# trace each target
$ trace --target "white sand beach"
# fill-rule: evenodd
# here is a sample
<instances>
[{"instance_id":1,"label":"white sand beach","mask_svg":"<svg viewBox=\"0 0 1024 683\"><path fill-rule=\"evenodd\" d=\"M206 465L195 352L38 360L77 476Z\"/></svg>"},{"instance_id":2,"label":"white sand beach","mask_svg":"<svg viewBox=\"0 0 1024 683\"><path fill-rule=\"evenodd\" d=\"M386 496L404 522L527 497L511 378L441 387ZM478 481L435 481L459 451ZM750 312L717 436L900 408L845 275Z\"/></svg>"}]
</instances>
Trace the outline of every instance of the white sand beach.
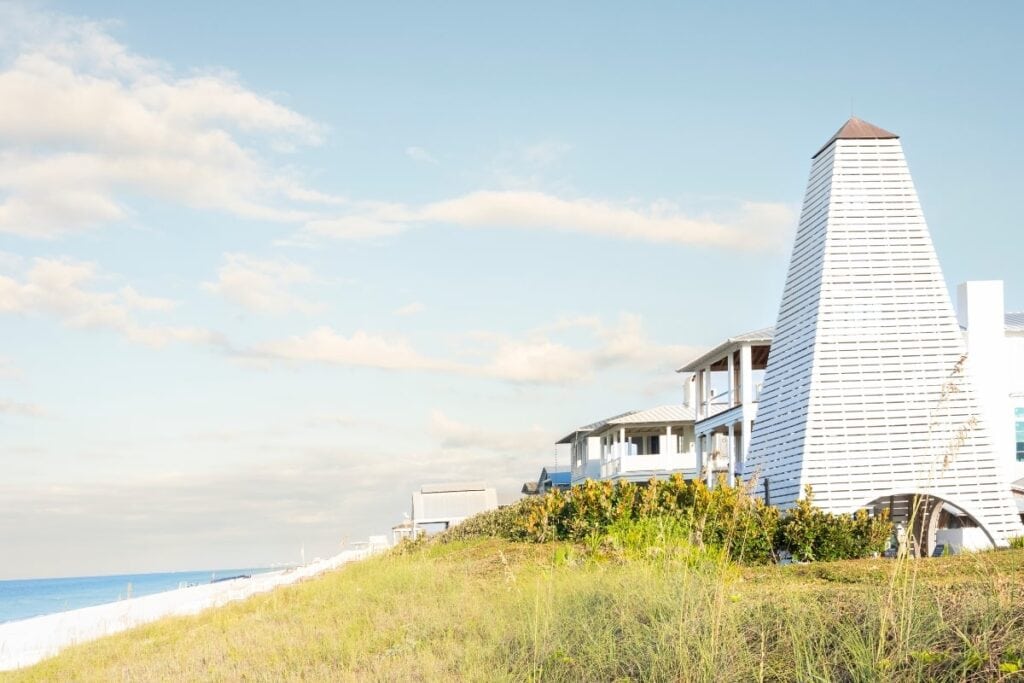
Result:
<instances>
[{"instance_id":1,"label":"white sand beach","mask_svg":"<svg viewBox=\"0 0 1024 683\"><path fill-rule=\"evenodd\" d=\"M15 669L30 665L60 652L63 648L122 631L171 615L190 615L302 580L368 556L372 551L368 549L357 549L343 552L329 559L317 561L302 567L174 590L136 598L0 624L0 671Z\"/></svg>"}]
</instances>

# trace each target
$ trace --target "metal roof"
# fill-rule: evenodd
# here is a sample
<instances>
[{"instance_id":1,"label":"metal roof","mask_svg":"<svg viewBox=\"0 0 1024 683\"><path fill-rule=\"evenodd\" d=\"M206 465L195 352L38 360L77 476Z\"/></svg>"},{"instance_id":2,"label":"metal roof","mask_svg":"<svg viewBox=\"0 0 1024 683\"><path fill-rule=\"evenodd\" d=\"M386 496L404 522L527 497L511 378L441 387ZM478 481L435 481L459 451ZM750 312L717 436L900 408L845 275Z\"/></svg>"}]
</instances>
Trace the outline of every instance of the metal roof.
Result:
<instances>
[{"instance_id":1,"label":"metal roof","mask_svg":"<svg viewBox=\"0 0 1024 683\"><path fill-rule=\"evenodd\" d=\"M555 443L559 444L566 443L571 443L579 433L589 433L604 426L611 421L634 413L638 411L627 411L627 412L617 415L577 428Z\"/></svg>"},{"instance_id":2,"label":"metal roof","mask_svg":"<svg viewBox=\"0 0 1024 683\"><path fill-rule=\"evenodd\" d=\"M1009 332L1024 332L1024 312L1007 312L1004 316L1005 329Z\"/></svg>"},{"instance_id":3,"label":"metal roof","mask_svg":"<svg viewBox=\"0 0 1024 683\"><path fill-rule=\"evenodd\" d=\"M815 158L837 139L895 139L900 137L898 135L855 117L851 117L811 158Z\"/></svg>"},{"instance_id":4,"label":"metal roof","mask_svg":"<svg viewBox=\"0 0 1024 683\"><path fill-rule=\"evenodd\" d=\"M441 493L471 491L481 491L487 489L486 482L474 481L472 482L444 483L434 484L425 484L421 486L421 493Z\"/></svg>"},{"instance_id":5,"label":"metal roof","mask_svg":"<svg viewBox=\"0 0 1024 683\"><path fill-rule=\"evenodd\" d=\"M681 404L671 404L635 412L625 416L607 421L607 425L633 424L663 422L678 422L693 421L695 417L694 411L691 407Z\"/></svg>"},{"instance_id":6,"label":"metal roof","mask_svg":"<svg viewBox=\"0 0 1024 683\"><path fill-rule=\"evenodd\" d=\"M570 484L572 475L571 470L566 469L552 470L545 468L542 472L540 483L549 481L554 485L564 485L566 486Z\"/></svg>"},{"instance_id":7,"label":"metal roof","mask_svg":"<svg viewBox=\"0 0 1024 683\"><path fill-rule=\"evenodd\" d=\"M731 337L677 370L677 372L694 372L698 370L708 361L714 359L723 354L732 346L744 343L758 344L769 343L774 339L774 327L770 326Z\"/></svg>"}]
</instances>

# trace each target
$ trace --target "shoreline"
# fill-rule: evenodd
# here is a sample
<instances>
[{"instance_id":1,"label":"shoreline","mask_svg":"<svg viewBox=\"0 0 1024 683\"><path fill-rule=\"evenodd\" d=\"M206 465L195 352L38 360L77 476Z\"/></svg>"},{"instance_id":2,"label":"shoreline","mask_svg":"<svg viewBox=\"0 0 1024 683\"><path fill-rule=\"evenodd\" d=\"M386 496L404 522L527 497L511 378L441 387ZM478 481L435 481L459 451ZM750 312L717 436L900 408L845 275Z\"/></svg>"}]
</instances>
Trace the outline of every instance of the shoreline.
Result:
<instances>
[{"instance_id":1,"label":"shoreline","mask_svg":"<svg viewBox=\"0 0 1024 683\"><path fill-rule=\"evenodd\" d=\"M8 671L29 666L57 654L67 647L124 631L169 616L192 615L305 579L371 555L370 548L344 551L330 558L298 567L253 575L249 578L240 578L181 588L129 599L7 622L0 624L0 671Z\"/></svg>"}]
</instances>

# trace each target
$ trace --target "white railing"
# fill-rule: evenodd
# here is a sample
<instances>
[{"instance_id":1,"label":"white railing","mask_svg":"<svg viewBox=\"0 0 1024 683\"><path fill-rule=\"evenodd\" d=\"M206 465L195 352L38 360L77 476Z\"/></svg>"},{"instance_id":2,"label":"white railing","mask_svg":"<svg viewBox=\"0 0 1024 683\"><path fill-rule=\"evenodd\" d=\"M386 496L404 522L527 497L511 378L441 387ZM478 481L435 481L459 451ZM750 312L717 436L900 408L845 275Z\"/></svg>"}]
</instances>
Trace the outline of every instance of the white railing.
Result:
<instances>
[{"instance_id":1,"label":"white railing","mask_svg":"<svg viewBox=\"0 0 1024 683\"><path fill-rule=\"evenodd\" d=\"M609 453L602 459L601 472L601 478L608 478L638 472L659 472L696 471L696 454L692 451L683 453L673 452L648 455L637 455L635 445L627 443L621 443L613 445L605 451ZM631 449L616 447L620 447L633 446Z\"/></svg>"}]
</instances>

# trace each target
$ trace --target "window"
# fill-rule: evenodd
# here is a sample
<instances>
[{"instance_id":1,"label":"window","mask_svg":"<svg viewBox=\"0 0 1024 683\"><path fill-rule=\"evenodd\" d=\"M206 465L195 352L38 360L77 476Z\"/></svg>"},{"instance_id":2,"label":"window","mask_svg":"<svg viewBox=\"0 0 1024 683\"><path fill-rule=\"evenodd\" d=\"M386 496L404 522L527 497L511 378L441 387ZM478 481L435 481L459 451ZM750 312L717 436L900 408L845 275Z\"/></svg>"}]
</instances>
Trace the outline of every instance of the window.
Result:
<instances>
[{"instance_id":1,"label":"window","mask_svg":"<svg viewBox=\"0 0 1024 683\"><path fill-rule=\"evenodd\" d=\"M659 436L655 435L649 437L649 447L647 453L650 454L660 454L660 440Z\"/></svg>"}]
</instances>

